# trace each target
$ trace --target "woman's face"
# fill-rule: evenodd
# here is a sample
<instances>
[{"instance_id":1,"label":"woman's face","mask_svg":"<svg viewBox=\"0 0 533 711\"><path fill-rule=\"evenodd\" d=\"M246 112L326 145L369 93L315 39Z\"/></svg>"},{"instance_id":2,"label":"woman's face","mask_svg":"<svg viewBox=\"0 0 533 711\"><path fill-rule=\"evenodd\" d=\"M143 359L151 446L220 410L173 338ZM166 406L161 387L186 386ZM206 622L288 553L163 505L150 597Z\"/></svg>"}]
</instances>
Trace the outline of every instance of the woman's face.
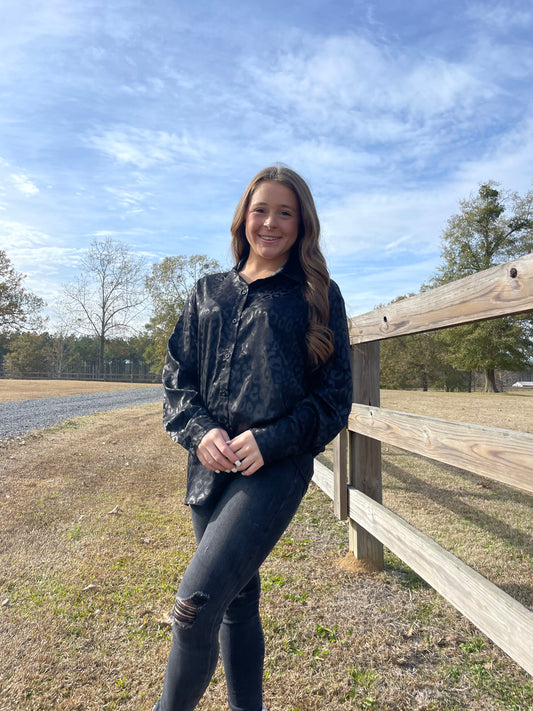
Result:
<instances>
[{"instance_id":1,"label":"woman's face","mask_svg":"<svg viewBox=\"0 0 533 711\"><path fill-rule=\"evenodd\" d=\"M248 262L249 266L274 272L283 266L288 258L290 250L297 240L300 220L298 201L292 190L281 183L270 181L263 181L257 187L251 197L245 220L245 234L250 247Z\"/></svg>"}]
</instances>

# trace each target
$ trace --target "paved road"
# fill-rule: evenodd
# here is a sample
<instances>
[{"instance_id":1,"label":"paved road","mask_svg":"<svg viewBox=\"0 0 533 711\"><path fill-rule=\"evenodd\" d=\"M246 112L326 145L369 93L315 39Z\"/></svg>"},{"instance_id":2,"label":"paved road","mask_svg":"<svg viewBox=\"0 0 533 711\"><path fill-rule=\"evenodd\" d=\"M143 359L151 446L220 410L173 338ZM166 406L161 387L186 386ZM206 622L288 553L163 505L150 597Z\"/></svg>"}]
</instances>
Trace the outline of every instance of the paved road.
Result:
<instances>
[{"instance_id":1,"label":"paved road","mask_svg":"<svg viewBox=\"0 0 533 711\"><path fill-rule=\"evenodd\" d=\"M29 431L42 429L56 425L67 419L103 411L131 407L148 403L162 401L163 394L161 385L108 392L69 396L0 403L0 440L13 436L21 435Z\"/></svg>"}]
</instances>

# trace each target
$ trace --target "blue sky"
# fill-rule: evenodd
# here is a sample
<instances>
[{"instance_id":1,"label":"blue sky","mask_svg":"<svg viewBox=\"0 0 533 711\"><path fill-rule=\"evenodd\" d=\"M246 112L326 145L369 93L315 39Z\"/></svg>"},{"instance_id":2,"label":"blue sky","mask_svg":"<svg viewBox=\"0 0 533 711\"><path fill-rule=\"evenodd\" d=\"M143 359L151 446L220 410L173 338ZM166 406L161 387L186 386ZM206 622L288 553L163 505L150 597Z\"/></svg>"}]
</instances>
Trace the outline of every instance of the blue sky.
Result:
<instances>
[{"instance_id":1,"label":"blue sky","mask_svg":"<svg viewBox=\"0 0 533 711\"><path fill-rule=\"evenodd\" d=\"M28 275L24 285L48 302L51 319L62 285L75 279L81 256L93 239L111 235L153 263L168 255L206 254L229 266L229 227L235 206L248 180L264 166L281 160L302 174L312 187L322 224L324 249L332 276L342 288L350 316L418 289L433 274L440 260L440 238L447 220L482 182L492 179L521 194L533 187L533 6L530 0L370 0L219 1L207 0L1 0L0 13L0 243L17 270Z\"/></svg>"}]
</instances>

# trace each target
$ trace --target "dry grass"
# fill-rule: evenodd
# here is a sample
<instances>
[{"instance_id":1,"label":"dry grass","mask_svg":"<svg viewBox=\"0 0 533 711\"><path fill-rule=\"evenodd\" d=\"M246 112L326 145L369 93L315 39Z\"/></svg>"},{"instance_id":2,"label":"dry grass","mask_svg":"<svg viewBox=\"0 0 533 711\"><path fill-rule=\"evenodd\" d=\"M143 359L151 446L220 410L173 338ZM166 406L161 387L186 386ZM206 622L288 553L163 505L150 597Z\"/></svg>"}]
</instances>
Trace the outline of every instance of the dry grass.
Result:
<instances>
[{"instance_id":1,"label":"dry grass","mask_svg":"<svg viewBox=\"0 0 533 711\"><path fill-rule=\"evenodd\" d=\"M154 384L114 382L88 381L49 380L1 379L0 380L0 402L16 401L39 398L55 397L97 392L104 392L143 387L150 387Z\"/></svg>"},{"instance_id":2,"label":"dry grass","mask_svg":"<svg viewBox=\"0 0 533 711\"><path fill-rule=\"evenodd\" d=\"M382 407L452 420L533 433L533 390L510 390L500 394L480 393L453 393L416 391L412 392L384 390L381 397Z\"/></svg>"},{"instance_id":3,"label":"dry grass","mask_svg":"<svg viewBox=\"0 0 533 711\"><path fill-rule=\"evenodd\" d=\"M169 647L169 630L162 621L194 546L187 508L183 506L185 455L161 430L159 405L152 405L88 417L48 431L2 444L0 455L0 710L59 711L148 710L158 696ZM346 571L338 563L346 553L346 526L333 519L330 502L313 485L291 525L263 567L263 616L267 646L265 700L270 711L403 710L532 709L533 687L530 678L397 559L388 554L385 572ZM533 606L531 498L491 483L488 489L477 478L447 467L436 467L397 450L384 455L386 503L529 605ZM198 711L221 711L226 708L223 671L219 668ZM500 405L515 396L483 396L483 418L490 407L500 427ZM383 393L383 405L404 410L414 394L400 395ZM431 489L416 477L423 477L433 485ZM438 416L446 416L441 399Z\"/></svg>"},{"instance_id":4,"label":"dry grass","mask_svg":"<svg viewBox=\"0 0 533 711\"><path fill-rule=\"evenodd\" d=\"M384 503L390 508L487 577L525 605L533 609L533 535L532 496L452 467L439 464L392 447L384 448L383 457ZM533 433L533 392L511 392L494 395L483 393L438 393L383 391L382 406L421 414Z\"/></svg>"}]
</instances>

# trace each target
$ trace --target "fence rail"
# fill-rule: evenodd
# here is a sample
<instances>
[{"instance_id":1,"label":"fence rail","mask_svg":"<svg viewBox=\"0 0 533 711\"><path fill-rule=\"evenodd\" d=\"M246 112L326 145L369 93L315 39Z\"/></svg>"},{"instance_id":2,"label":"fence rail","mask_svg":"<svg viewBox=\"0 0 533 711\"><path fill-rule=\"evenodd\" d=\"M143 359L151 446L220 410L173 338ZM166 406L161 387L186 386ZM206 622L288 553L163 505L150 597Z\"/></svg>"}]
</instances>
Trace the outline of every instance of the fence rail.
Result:
<instances>
[{"instance_id":1,"label":"fence rail","mask_svg":"<svg viewBox=\"0 0 533 711\"><path fill-rule=\"evenodd\" d=\"M456 325L474 322L507 315L529 312L533 309L533 253L524 257L470 276L458 281L438 287L409 298L350 319L350 339L352 344L383 340L387 338L440 329Z\"/></svg>"},{"instance_id":2,"label":"fence rail","mask_svg":"<svg viewBox=\"0 0 533 711\"><path fill-rule=\"evenodd\" d=\"M350 429L361 434L410 451L517 488L533 493L533 434L446 420L354 404L349 419Z\"/></svg>"},{"instance_id":3,"label":"fence rail","mask_svg":"<svg viewBox=\"0 0 533 711\"><path fill-rule=\"evenodd\" d=\"M120 375L116 374L108 374L104 377L97 374L93 374L81 372L64 372L60 374L55 374L47 372L27 372L23 373L0 370L0 379L9 379L26 380L30 379L41 380L71 380L90 381L113 382L150 383L159 383L160 379L158 375L149 373L143 374L124 374Z\"/></svg>"},{"instance_id":4,"label":"fence rail","mask_svg":"<svg viewBox=\"0 0 533 711\"><path fill-rule=\"evenodd\" d=\"M398 556L521 666L533 676L533 613L424 534L382 505L381 441L529 492L533 494L533 435L517 431L486 427L388 410L380 407L379 374L379 341L388 338L444 328L508 315L533 312L533 253L524 257L354 318L349 321L350 340L352 345L353 404L347 428L336 439L334 447L334 472L316 460L313 480L334 502L335 514L342 519L349 519L350 547L357 558L370 560L379 567L383 567L383 544Z\"/></svg>"}]
</instances>

